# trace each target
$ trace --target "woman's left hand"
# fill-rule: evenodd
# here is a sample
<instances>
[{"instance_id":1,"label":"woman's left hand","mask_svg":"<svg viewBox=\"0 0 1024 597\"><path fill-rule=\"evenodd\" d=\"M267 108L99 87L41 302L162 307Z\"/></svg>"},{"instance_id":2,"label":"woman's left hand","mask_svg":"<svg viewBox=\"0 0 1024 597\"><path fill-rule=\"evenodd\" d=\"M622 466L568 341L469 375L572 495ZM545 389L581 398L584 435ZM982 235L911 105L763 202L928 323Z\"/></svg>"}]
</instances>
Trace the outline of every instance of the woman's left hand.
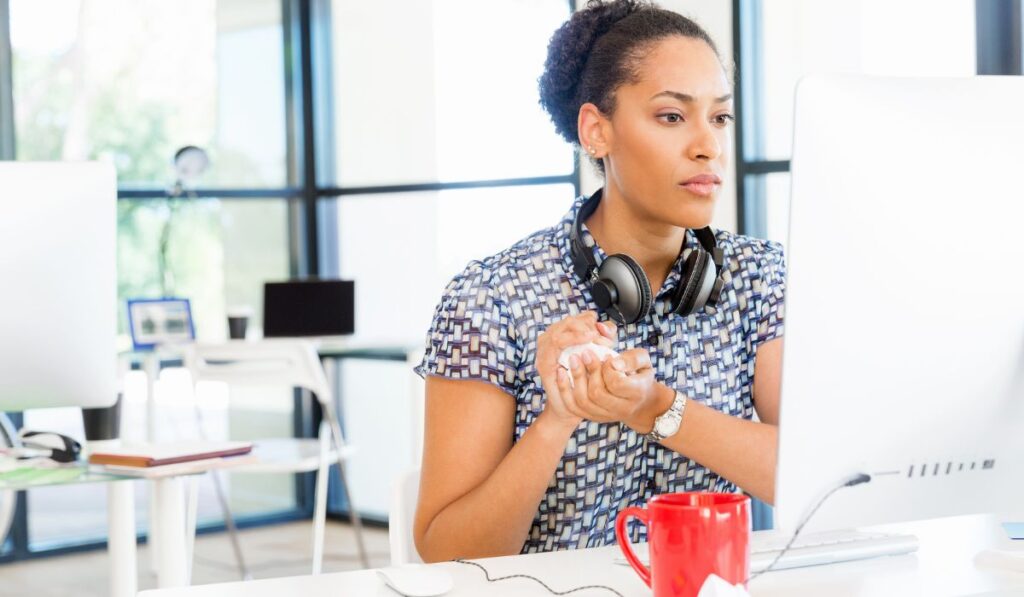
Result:
<instances>
[{"instance_id":1,"label":"woman's left hand","mask_svg":"<svg viewBox=\"0 0 1024 597\"><path fill-rule=\"evenodd\" d=\"M669 408L675 392L656 380L649 353L644 349L631 349L602 363L589 352L583 354L581 358L575 356L570 359L571 371L565 375L558 375L559 393L564 396L571 395L576 406L586 419L598 422L622 422L638 433L647 433L652 429L654 419ZM571 388L568 379L570 374L573 380Z\"/></svg>"}]
</instances>

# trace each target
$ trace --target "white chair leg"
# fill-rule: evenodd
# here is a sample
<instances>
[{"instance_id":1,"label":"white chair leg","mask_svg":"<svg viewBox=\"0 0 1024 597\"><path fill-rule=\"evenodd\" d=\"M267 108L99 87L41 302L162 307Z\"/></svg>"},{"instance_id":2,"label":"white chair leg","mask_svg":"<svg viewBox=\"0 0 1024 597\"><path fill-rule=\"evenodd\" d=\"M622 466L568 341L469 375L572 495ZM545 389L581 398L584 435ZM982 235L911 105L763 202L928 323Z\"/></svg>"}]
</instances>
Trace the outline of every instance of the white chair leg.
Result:
<instances>
[{"instance_id":1,"label":"white chair leg","mask_svg":"<svg viewBox=\"0 0 1024 597\"><path fill-rule=\"evenodd\" d=\"M200 476L195 474L187 479L188 487L188 500L186 514L186 585L190 587L194 562L194 550L196 534L199 484Z\"/></svg>"},{"instance_id":2,"label":"white chair leg","mask_svg":"<svg viewBox=\"0 0 1024 597\"><path fill-rule=\"evenodd\" d=\"M319 465L316 478L314 520L313 554L312 575L319 575L322 570L326 516L326 509L328 482L328 475L330 463L328 457L331 443L330 430L329 426L325 422L320 425L319 438L320 448Z\"/></svg>"},{"instance_id":3,"label":"white chair leg","mask_svg":"<svg viewBox=\"0 0 1024 597\"><path fill-rule=\"evenodd\" d=\"M340 482L348 503L351 520L355 534L361 563L364 569L370 569L370 565L362 531L362 524L347 478L344 460L340 457L337 462ZM339 422L331 412L325 412L325 420L330 426L334 445L340 454L345 445Z\"/></svg>"},{"instance_id":4,"label":"white chair leg","mask_svg":"<svg viewBox=\"0 0 1024 597\"><path fill-rule=\"evenodd\" d=\"M220 472L213 469L210 473L214 485L216 494L224 519L242 580L252 580L252 575L246 564L239 540L232 513L224 492ZM207 435L198 401L194 405L194 412L200 437L205 441L209 439Z\"/></svg>"}]
</instances>

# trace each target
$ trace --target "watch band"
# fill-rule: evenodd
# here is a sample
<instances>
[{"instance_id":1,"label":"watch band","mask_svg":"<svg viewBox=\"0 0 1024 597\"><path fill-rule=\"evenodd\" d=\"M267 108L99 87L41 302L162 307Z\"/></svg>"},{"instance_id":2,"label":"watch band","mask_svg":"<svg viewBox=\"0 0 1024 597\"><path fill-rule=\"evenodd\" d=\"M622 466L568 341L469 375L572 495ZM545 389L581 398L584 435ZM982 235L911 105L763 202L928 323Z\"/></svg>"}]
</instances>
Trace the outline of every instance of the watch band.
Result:
<instances>
[{"instance_id":1,"label":"watch band","mask_svg":"<svg viewBox=\"0 0 1024 597\"><path fill-rule=\"evenodd\" d=\"M687 399L685 395L676 389L675 398L667 411L655 419L654 424L651 431L644 436L650 441L660 442L666 438L676 434L681 426L681 422Z\"/></svg>"}]
</instances>

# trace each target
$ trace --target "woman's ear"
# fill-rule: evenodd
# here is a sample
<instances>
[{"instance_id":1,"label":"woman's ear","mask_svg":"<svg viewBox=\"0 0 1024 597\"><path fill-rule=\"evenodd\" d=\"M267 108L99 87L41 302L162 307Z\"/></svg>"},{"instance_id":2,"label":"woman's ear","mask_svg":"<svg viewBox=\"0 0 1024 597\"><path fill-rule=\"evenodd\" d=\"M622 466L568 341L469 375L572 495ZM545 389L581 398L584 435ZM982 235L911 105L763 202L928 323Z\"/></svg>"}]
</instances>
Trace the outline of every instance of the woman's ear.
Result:
<instances>
[{"instance_id":1,"label":"woman's ear","mask_svg":"<svg viewBox=\"0 0 1024 597\"><path fill-rule=\"evenodd\" d=\"M595 104L589 102L583 104L580 108L578 116L578 127L579 141L583 151L595 159L600 159L606 156L610 148L611 134L610 122Z\"/></svg>"}]
</instances>

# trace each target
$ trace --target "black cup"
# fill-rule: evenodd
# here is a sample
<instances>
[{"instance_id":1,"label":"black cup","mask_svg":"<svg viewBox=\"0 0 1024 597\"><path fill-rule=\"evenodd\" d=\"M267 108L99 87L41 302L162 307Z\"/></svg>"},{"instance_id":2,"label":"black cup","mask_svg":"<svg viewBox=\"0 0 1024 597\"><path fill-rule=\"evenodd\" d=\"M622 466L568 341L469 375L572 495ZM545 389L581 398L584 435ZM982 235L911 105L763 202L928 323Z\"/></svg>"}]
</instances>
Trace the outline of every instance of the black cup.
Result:
<instances>
[{"instance_id":1,"label":"black cup","mask_svg":"<svg viewBox=\"0 0 1024 597\"><path fill-rule=\"evenodd\" d=\"M245 339L248 320L248 316L229 316L228 319L229 335L230 339Z\"/></svg>"},{"instance_id":2,"label":"black cup","mask_svg":"<svg viewBox=\"0 0 1024 597\"><path fill-rule=\"evenodd\" d=\"M87 441L98 441L119 439L121 412L122 394L119 393L116 401L113 406L102 408L83 408L82 412L85 435Z\"/></svg>"}]
</instances>

